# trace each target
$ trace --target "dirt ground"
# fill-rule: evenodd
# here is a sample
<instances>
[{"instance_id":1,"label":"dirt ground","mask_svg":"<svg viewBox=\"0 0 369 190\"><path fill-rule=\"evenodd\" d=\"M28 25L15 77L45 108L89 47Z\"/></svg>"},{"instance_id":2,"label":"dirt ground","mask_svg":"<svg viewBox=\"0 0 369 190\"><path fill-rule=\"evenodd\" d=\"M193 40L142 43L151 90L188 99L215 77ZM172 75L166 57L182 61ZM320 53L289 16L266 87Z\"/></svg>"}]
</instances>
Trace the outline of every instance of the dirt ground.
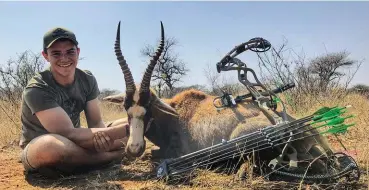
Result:
<instances>
[{"instance_id":1,"label":"dirt ground","mask_svg":"<svg viewBox=\"0 0 369 190\"><path fill-rule=\"evenodd\" d=\"M120 164L111 165L103 169L94 171L87 174L81 174L67 177L56 180L47 179L38 174L26 175L25 176L23 167L19 159L20 148L13 146L8 146L6 147L2 147L0 151L0 189L146 189L148 188L157 189L158 185L159 184L153 185L154 181L147 178L154 178L153 165L147 161L150 158L144 157L136 160L128 164L124 163Z\"/></svg>"},{"instance_id":2,"label":"dirt ground","mask_svg":"<svg viewBox=\"0 0 369 190\"><path fill-rule=\"evenodd\" d=\"M157 163L150 162L150 154L148 150L141 159L129 160L123 160L121 164L114 164L102 169L85 174L64 177L56 180L46 179L38 174L26 175L24 173L23 167L19 159L20 149L14 145L10 145L0 148L0 189L74 189L162 189L282 189L298 189L299 184L294 184L283 182L267 182L259 179L255 179L251 181L236 181L232 175L223 175L210 172L197 178L192 180L191 185L168 185L161 181L155 180L155 170ZM355 186L342 187L342 184L332 189L368 189L367 176L366 172L362 173L361 182ZM324 189L314 187L316 186L303 185L303 189Z\"/></svg>"}]
</instances>

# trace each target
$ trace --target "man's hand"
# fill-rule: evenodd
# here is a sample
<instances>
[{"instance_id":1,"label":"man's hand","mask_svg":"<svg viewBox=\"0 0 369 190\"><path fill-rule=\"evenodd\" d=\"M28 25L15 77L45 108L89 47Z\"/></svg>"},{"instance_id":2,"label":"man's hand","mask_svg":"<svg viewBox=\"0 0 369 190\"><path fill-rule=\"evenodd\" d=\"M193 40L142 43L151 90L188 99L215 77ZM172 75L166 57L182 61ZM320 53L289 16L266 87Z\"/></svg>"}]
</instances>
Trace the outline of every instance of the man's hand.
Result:
<instances>
[{"instance_id":1,"label":"man's hand","mask_svg":"<svg viewBox=\"0 0 369 190\"><path fill-rule=\"evenodd\" d=\"M95 150L98 152L106 152L110 151L113 147L114 143L114 140L109 137L105 132L98 132L94 135L93 139Z\"/></svg>"}]
</instances>

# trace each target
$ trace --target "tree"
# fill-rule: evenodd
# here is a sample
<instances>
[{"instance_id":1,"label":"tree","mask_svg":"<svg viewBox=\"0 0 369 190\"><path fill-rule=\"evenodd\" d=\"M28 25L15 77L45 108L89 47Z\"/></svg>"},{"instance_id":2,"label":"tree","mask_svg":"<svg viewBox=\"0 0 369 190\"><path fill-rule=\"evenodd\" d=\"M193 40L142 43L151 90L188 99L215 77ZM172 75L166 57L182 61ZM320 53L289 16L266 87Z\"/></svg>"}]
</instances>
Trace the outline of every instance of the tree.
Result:
<instances>
[{"instance_id":1,"label":"tree","mask_svg":"<svg viewBox=\"0 0 369 190\"><path fill-rule=\"evenodd\" d=\"M363 95L369 98L369 86L364 84L357 84L355 85L349 89L348 90L349 92L356 93Z\"/></svg>"},{"instance_id":2,"label":"tree","mask_svg":"<svg viewBox=\"0 0 369 190\"><path fill-rule=\"evenodd\" d=\"M328 85L333 82L338 80L342 77L346 75L344 72L340 72L339 69L352 66L358 62L347 58L349 54L347 52L343 51L342 52L330 53L326 55L320 56L314 59L310 62L310 65L312 73L318 76L319 86L322 89L327 89Z\"/></svg>"},{"instance_id":3,"label":"tree","mask_svg":"<svg viewBox=\"0 0 369 190\"><path fill-rule=\"evenodd\" d=\"M215 67L212 65L208 63L203 69L203 72L207 80L209 85L210 85L210 90L212 95L218 95L219 87L219 80L220 74L216 72Z\"/></svg>"},{"instance_id":4,"label":"tree","mask_svg":"<svg viewBox=\"0 0 369 190\"><path fill-rule=\"evenodd\" d=\"M186 63L180 59L178 55L174 51L175 47L180 43L174 38L169 38L165 37L165 40L163 52L157 63L156 67L154 69L153 74L151 80L156 82L156 86L159 97L163 95L162 93L166 87L168 88L170 93L172 93L173 89L176 85L176 84L180 82L182 77L189 71L186 67ZM141 51L141 55L145 57L152 58L156 50L154 46L150 45L146 45ZM170 96L172 94L167 94Z\"/></svg>"},{"instance_id":5,"label":"tree","mask_svg":"<svg viewBox=\"0 0 369 190\"><path fill-rule=\"evenodd\" d=\"M266 69L268 74L261 73L262 75L269 76L269 81L273 80L285 84L294 80L299 86L305 89L309 92L322 92L324 93L334 88L342 87L346 90L356 72L361 65L361 62L348 58L349 53L345 51L335 52L323 54L307 61L305 54L302 51L299 55L292 49L287 47L287 41L283 41L282 45L272 47L267 53L262 53L259 55L260 61L259 65L261 70ZM350 72L352 68L354 68L354 73Z\"/></svg>"},{"instance_id":6,"label":"tree","mask_svg":"<svg viewBox=\"0 0 369 190\"><path fill-rule=\"evenodd\" d=\"M0 66L0 96L1 100L10 102L16 104L19 99L20 101L22 93L24 87L25 88L28 82L36 73L41 71L44 67L45 63L44 59L41 56L41 54L36 54L31 51L25 51L17 55L17 59L9 59L6 64Z\"/></svg>"},{"instance_id":7,"label":"tree","mask_svg":"<svg viewBox=\"0 0 369 190\"><path fill-rule=\"evenodd\" d=\"M238 81L238 79L236 82L233 78L235 77L225 76L224 74L221 78L221 75L216 71L215 66L208 63L203 69L203 72L206 78L209 85L209 93L212 95L218 96L222 96L224 92L229 93L233 95L238 95L241 93L245 94L244 93L248 92L248 91L245 86Z\"/></svg>"}]
</instances>

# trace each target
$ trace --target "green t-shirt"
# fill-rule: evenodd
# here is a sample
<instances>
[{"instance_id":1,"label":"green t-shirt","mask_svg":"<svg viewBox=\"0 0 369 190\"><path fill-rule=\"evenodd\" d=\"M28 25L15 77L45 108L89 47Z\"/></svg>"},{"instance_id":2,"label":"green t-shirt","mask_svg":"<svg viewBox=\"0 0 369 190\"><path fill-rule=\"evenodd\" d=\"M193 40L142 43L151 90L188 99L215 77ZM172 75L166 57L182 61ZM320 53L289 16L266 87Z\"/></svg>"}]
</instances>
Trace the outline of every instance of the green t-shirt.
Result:
<instances>
[{"instance_id":1,"label":"green t-shirt","mask_svg":"<svg viewBox=\"0 0 369 190\"><path fill-rule=\"evenodd\" d=\"M88 101L97 98L100 92L95 78L90 71L80 69L76 68L75 75L75 79L73 83L67 87L64 87L58 84L53 78L49 66L49 68L35 75L28 83L23 93L21 111L22 131L20 141L20 147L23 148L34 138L41 135L49 133L41 124L35 114L37 112L48 109L57 107L59 106L64 109L69 116L75 128L80 128L80 114L85 108Z\"/></svg>"}]
</instances>

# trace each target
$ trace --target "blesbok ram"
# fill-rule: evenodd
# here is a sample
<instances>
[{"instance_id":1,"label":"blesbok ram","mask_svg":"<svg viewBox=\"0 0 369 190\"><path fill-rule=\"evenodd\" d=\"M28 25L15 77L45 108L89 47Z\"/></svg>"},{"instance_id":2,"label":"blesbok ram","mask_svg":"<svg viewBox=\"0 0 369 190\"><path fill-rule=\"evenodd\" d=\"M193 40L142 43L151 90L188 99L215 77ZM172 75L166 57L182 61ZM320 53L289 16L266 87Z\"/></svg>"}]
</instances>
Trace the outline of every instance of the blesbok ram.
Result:
<instances>
[{"instance_id":1,"label":"blesbok ram","mask_svg":"<svg viewBox=\"0 0 369 190\"><path fill-rule=\"evenodd\" d=\"M122 104L127 113L130 130L130 135L127 142L126 149L127 154L136 157L141 156L145 149L146 143L144 137L160 148L156 154L163 158L171 158L180 156L212 145L221 142L222 139L231 139L258 129L275 124L269 117L276 113L269 110L263 110L252 100L239 103L236 107L219 110L214 107L213 102L215 97L197 90L189 90L179 93L170 99L160 99L150 88L151 75L156 64L163 51L164 41L164 28L161 22L161 41L144 74L140 85L135 83L129 68L121 51L120 42L120 21L117 30L115 45L115 52L121 68L123 72L126 88L125 94L115 95L104 98L105 101ZM289 152L290 159L298 160L309 158L331 151L329 146L324 137L311 137L293 143Z\"/></svg>"}]
</instances>

